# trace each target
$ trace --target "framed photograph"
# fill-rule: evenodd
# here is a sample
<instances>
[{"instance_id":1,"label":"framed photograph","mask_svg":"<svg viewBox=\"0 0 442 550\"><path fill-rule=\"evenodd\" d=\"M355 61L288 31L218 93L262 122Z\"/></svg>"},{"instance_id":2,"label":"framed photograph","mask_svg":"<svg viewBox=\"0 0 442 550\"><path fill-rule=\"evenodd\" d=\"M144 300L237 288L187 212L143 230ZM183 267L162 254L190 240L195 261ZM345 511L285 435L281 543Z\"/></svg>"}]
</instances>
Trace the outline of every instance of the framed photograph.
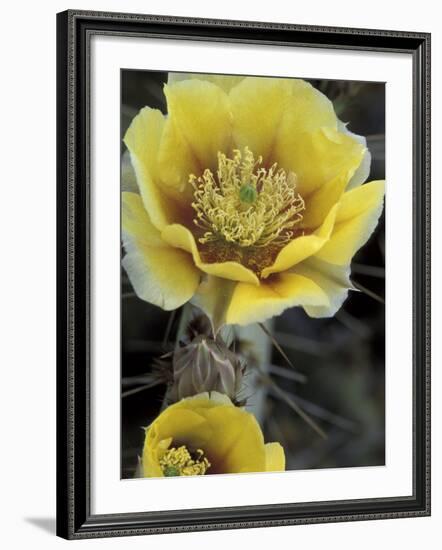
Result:
<instances>
[{"instance_id":1,"label":"framed photograph","mask_svg":"<svg viewBox=\"0 0 442 550\"><path fill-rule=\"evenodd\" d=\"M421 516L430 515L430 201L430 35L421 33L195 19L69 10L57 15L58 269L57 534L69 539Z\"/></svg>"}]
</instances>

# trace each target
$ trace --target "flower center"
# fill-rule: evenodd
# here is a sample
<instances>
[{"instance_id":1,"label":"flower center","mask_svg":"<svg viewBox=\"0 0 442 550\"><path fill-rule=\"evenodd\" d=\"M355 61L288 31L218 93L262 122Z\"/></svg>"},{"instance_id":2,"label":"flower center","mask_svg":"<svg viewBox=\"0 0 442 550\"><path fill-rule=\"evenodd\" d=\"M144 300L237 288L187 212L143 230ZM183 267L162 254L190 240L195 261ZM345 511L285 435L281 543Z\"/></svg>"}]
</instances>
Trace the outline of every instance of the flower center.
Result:
<instances>
[{"instance_id":1,"label":"flower center","mask_svg":"<svg viewBox=\"0 0 442 550\"><path fill-rule=\"evenodd\" d=\"M204 475L210 467L211 465L207 458L204 455L204 450L198 449L194 452L190 453L186 446L183 445L177 448L174 447L168 450L159 461L161 467L165 477L178 476Z\"/></svg>"},{"instance_id":2,"label":"flower center","mask_svg":"<svg viewBox=\"0 0 442 550\"><path fill-rule=\"evenodd\" d=\"M262 156L255 160L253 153L246 147L243 153L235 149L232 160L222 153L218 153L218 168L216 176L207 168L200 178L192 174L189 179L194 189L194 200L192 206L196 214L194 222L203 234L197 239L202 245L219 241L235 244L240 247L265 247L269 245L281 247L292 239L295 233L294 228L302 219L302 212L305 208L304 200L296 191L296 177L294 173L287 173L275 163L268 169L262 167Z\"/></svg>"}]
</instances>

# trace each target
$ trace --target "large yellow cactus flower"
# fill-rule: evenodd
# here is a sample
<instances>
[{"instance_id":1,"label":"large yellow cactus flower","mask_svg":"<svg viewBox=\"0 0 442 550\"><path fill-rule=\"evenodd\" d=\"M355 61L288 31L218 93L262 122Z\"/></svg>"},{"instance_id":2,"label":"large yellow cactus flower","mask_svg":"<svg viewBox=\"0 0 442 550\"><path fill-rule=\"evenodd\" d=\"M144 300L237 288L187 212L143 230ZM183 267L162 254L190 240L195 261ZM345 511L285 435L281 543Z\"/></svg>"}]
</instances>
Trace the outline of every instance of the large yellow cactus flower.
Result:
<instances>
[{"instance_id":1,"label":"large yellow cactus flower","mask_svg":"<svg viewBox=\"0 0 442 550\"><path fill-rule=\"evenodd\" d=\"M190 398L186 398L166 408L146 430L142 461L142 477L158 477L275 471L285 471L285 452L279 443L264 443L262 431L254 416L245 410L234 406L228 397L217 392L199 394Z\"/></svg>"},{"instance_id":2,"label":"large yellow cactus flower","mask_svg":"<svg viewBox=\"0 0 442 550\"><path fill-rule=\"evenodd\" d=\"M368 175L370 159L364 139L349 132L337 118L330 101L307 82L295 79L218 77L199 75L177 75L165 87L168 115L145 106L134 118L124 138L136 176L139 193L124 192L122 220L125 255L123 264L138 296L166 310L175 309L191 299L210 316L216 327L224 323L244 325L265 320L293 306L302 306L311 317L332 316L341 306L352 286L349 278L351 258L373 232L383 208L384 182L378 181L362 184Z\"/></svg>"}]
</instances>

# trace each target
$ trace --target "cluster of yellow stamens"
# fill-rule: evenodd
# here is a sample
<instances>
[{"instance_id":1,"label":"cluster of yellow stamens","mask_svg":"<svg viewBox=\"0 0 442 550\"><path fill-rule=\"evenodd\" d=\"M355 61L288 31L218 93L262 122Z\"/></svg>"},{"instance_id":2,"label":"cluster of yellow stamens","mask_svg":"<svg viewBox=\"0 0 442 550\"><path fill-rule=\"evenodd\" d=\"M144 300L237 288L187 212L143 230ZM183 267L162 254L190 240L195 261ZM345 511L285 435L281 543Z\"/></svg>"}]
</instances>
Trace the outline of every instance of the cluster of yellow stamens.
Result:
<instances>
[{"instance_id":1,"label":"cluster of yellow stamens","mask_svg":"<svg viewBox=\"0 0 442 550\"><path fill-rule=\"evenodd\" d=\"M166 452L159 461L159 463L166 477L174 476L204 475L211 465L201 449L197 449L194 453L190 453L186 446L183 445L177 448L173 447L166 451Z\"/></svg>"},{"instance_id":2,"label":"cluster of yellow stamens","mask_svg":"<svg viewBox=\"0 0 442 550\"><path fill-rule=\"evenodd\" d=\"M246 147L243 154L238 150L233 151L233 159L228 158L224 153L218 153L218 167L216 179L209 168L205 170L201 177L190 175L190 182L194 188L194 200L192 206L196 213L194 222L203 233L198 239L201 244L222 240L243 247L264 247L270 244L282 246L291 240L294 234L293 227L302 220L302 212L305 207L304 201L296 190L296 176L292 173L287 173L275 163L268 169L262 167L262 156L255 160L253 153Z\"/></svg>"}]
</instances>

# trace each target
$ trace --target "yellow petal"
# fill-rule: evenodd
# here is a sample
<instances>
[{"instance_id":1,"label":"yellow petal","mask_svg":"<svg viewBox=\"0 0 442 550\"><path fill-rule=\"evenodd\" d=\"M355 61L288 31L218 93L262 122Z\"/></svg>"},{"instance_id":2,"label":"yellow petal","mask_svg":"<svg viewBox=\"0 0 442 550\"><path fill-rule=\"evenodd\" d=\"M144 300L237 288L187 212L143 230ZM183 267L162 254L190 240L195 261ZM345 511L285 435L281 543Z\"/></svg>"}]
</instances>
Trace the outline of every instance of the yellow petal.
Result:
<instances>
[{"instance_id":1,"label":"yellow petal","mask_svg":"<svg viewBox=\"0 0 442 550\"><path fill-rule=\"evenodd\" d=\"M158 154L160 141L163 135L164 125L164 117L160 111L144 107L132 121L124 137L124 141L130 153L131 162L135 172L139 189L143 202L152 222L158 229L167 224L180 219L178 205L158 187L159 180Z\"/></svg>"},{"instance_id":2,"label":"yellow petal","mask_svg":"<svg viewBox=\"0 0 442 550\"><path fill-rule=\"evenodd\" d=\"M228 96L220 87L207 81L195 80L184 80L170 86L165 86L165 93L167 100L169 118L175 125L177 131L181 133L192 152L199 166L199 172L195 175L200 175L204 169L209 168L213 170L217 168L217 153L227 151L231 141L231 115Z\"/></svg>"},{"instance_id":3,"label":"yellow petal","mask_svg":"<svg viewBox=\"0 0 442 550\"><path fill-rule=\"evenodd\" d=\"M193 194L193 189L189 181L189 174L199 174L201 169L199 163L189 145L175 123L174 120L168 117L165 125L158 153L158 171L164 193L178 201L190 205Z\"/></svg>"},{"instance_id":4,"label":"yellow petal","mask_svg":"<svg viewBox=\"0 0 442 550\"><path fill-rule=\"evenodd\" d=\"M303 219L303 224L305 227L314 228L320 225L332 206L339 201L344 191L361 185L366 179L369 173L371 161L371 156L366 146L366 139L350 132L343 123L338 121L339 131L345 134L358 143L363 149L363 155L358 167L354 169L359 161L359 156L357 150L354 150L354 165L345 170L340 171L336 176L313 192L305 199L306 207Z\"/></svg>"},{"instance_id":5,"label":"yellow petal","mask_svg":"<svg viewBox=\"0 0 442 550\"><path fill-rule=\"evenodd\" d=\"M141 464L141 477L165 477L159 463L159 458L157 450L152 449L146 446L145 445L143 452Z\"/></svg>"},{"instance_id":6,"label":"yellow petal","mask_svg":"<svg viewBox=\"0 0 442 550\"><path fill-rule=\"evenodd\" d=\"M237 407L227 406L219 406L209 410L205 413L209 424L213 431L213 439L206 444L205 449L212 464L211 473L236 473L265 471L265 461L264 440L260 427L253 415Z\"/></svg>"},{"instance_id":7,"label":"yellow petal","mask_svg":"<svg viewBox=\"0 0 442 550\"><path fill-rule=\"evenodd\" d=\"M192 254L196 266L207 274L213 275L235 281L242 281L257 285L259 282L257 277L253 272L237 262L231 261L215 263L206 263L202 261L193 235L190 230L183 226L178 224L174 224L164 228L162 235L163 239L172 246L182 249Z\"/></svg>"},{"instance_id":8,"label":"yellow petal","mask_svg":"<svg viewBox=\"0 0 442 550\"><path fill-rule=\"evenodd\" d=\"M182 73L170 72L168 78L168 85L184 80L192 79L207 81L218 86L227 93L235 86L245 78L243 76L227 75L222 75L202 73Z\"/></svg>"},{"instance_id":9,"label":"yellow petal","mask_svg":"<svg viewBox=\"0 0 442 550\"><path fill-rule=\"evenodd\" d=\"M233 135L236 146L241 149L247 146L253 153L256 159L261 154L266 161L268 159L287 103L291 94L291 84L289 80L254 77L247 77L230 92L231 105L233 116Z\"/></svg>"},{"instance_id":10,"label":"yellow petal","mask_svg":"<svg viewBox=\"0 0 442 550\"><path fill-rule=\"evenodd\" d=\"M126 252L122 262L137 295L142 299L167 310L175 309L189 300L193 295L199 285L200 273L195 266L191 256L183 251L170 246L161 239L161 235L151 222L145 210L140 196L133 193L122 193L122 222L123 242Z\"/></svg>"},{"instance_id":11,"label":"yellow petal","mask_svg":"<svg viewBox=\"0 0 442 550\"><path fill-rule=\"evenodd\" d=\"M296 133L302 140L302 134L306 132L311 132L323 127L328 127L336 130L338 122L332 103L326 96L306 81L297 79L291 79L292 87L292 94L279 130L277 138L276 149L282 141L283 142L288 134Z\"/></svg>"},{"instance_id":12,"label":"yellow petal","mask_svg":"<svg viewBox=\"0 0 442 550\"><path fill-rule=\"evenodd\" d=\"M303 211L303 218L302 223L305 228L313 229L319 226L330 212L330 209L334 207L339 201L343 194L349 179L348 172L340 174L322 186L305 199L305 211Z\"/></svg>"},{"instance_id":13,"label":"yellow petal","mask_svg":"<svg viewBox=\"0 0 442 550\"><path fill-rule=\"evenodd\" d=\"M293 240L284 247L279 253L272 266L267 267L262 272L262 277L267 278L270 274L285 271L310 256L314 255L327 241L332 233L337 209L337 205L330 210L330 211L321 226L313 233L309 235L301 236Z\"/></svg>"},{"instance_id":14,"label":"yellow petal","mask_svg":"<svg viewBox=\"0 0 442 550\"><path fill-rule=\"evenodd\" d=\"M316 255L316 257L332 264L345 265L349 263L356 252L369 238L376 226L383 209L384 187L384 181L373 181L351 190L343 195L338 208L334 230L329 240Z\"/></svg>"},{"instance_id":15,"label":"yellow petal","mask_svg":"<svg viewBox=\"0 0 442 550\"><path fill-rule=\"evenodd\" d=\"M371 154L367 147L367 141L365 137L356 134L347 129L347 124L346 124L338 120L338 127L339 131L348 135L349 135L363 146L364 150L364 155L361 163L349 182L346 189L348 190L359 186L366 181L369 175L371 166Z\"/></svg>"},{"instance_id":16,"label":"yellow petal","mask_svg":"<svg viewBox=\"0 0 442 550\"><path fill-rule=\"evenodd\" d=\"M289 136L291 147L296 146L296 139L302 139L302 133L324 126L336 127L336 119L331 102L322 94L305 81L293 79L281 79L257 77L247 77L231 90L230 94L234 124L234 140L239 149L247 146L252 150L255 156L262 155L266 164L279 161L278 148ZM280 165L285 168L284 164Z\"/></svg>"},{"instance_id":17,"label":"yellow petal","mask_svg":"<svg viewBox=\"0 0 442 550\"><path fill-rule=\"evenodd\" d=\"M274 316L282 313L285 309L295 306L303 305L320 306L328 306L329 302L328 298L324 291L312 280L295 273L280 273L271 277L257 286L245 283L238 283L235 287L226 314L226 323L231 324L247 325L256 322L262 322Z\"/></svg>"},{"instance_id":18,"label":"yellow petal","mask_svg":"<svg viewBox=\"0 0 442 550\"><path fill-rule=\"evenodd\" d=\"M338 176L342 176L344 187L350 180L361 163L365 152L364 146L351 136L340 132L331 127L324 127L311 132L300 134L284 127L285 129L280 131L278 141L275 147L275 160L286 170L294 172L297 177L297 189L305 200L312 193ZM314 200L308 202L308 208L314 208ZM331 203L336 202L336 198L332 198ZM306 213L308 217L308 209Z\"/></svg>"},{"instance_id":19,"label":"yellow petal","mask_svg":"<svg viewBox=\"0 0 442 550\"><path fill-rule=\"evenodd\" d=\"M295 266L292 271L299 275L304 277L309 280L319 288L328 297L328 303L318 305L305 303L301 304L308 315L315 318L322 317L332 317L339 309L348 296L348 291L353 288L350 278L350 269L349 265L339 266L333 265L318 259L315 257L311 257L303 262Z\"/></svg>"},{"instance_id":20,"label":"yellow petal","mask_svg":"<svg viewBox=\"0 0 442 550\"><path fill-rule=\"evenodd\" d=\"M208 440L213 436L213 432L204 415L204 410L192 409L185 407L177 407L171 406L162 413L161 422L154 422L148 429L146 443L153 446L158 442L167 438L172 438L174 446L178 443L199 447L206 445Z\"/></svg>"},{"instance_id":21,"label":"yellow petal","mask_svg":"<svg viewBox=\"0 0 442 550\"><path fill-rule=\"evenodd\" d=\"M283 447L277 442L272 442L265 445L266 471L285 471L285 455Z\"/></svg>"}]
</instances>

